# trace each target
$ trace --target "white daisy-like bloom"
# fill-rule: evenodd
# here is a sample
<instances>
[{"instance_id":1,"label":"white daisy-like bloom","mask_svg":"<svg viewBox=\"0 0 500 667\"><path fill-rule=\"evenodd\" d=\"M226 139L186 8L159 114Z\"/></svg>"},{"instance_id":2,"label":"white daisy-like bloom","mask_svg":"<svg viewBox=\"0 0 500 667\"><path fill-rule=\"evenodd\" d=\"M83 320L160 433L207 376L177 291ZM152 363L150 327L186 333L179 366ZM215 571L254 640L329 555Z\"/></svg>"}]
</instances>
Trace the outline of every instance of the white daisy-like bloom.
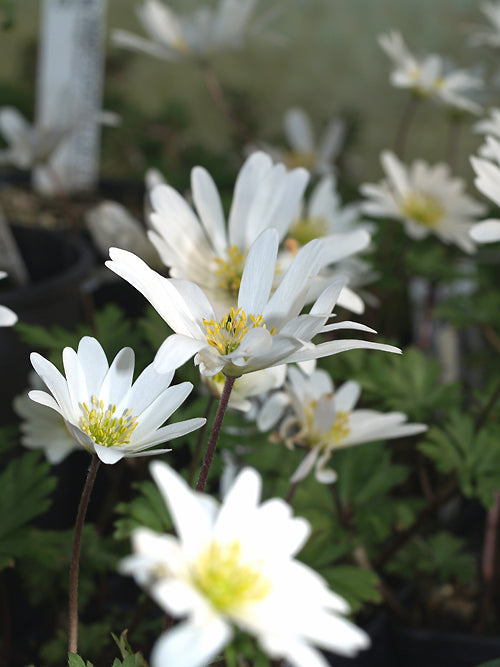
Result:
<instances>
[{"instance_id":1,"label":"white daisy-like bloom","mask_svg":"<svg viewBox=\"0 0 500 667\"><path fill-rule=\"evenodd\" d=\"M186 619L160 636L152 650L151 666L201 667L208 664L232 639L235 627L255 636L261 648L272 659L284 658L295 667L327 667L327 661L313 645L350 657L369 645L369 636L343 617L350 611L346 601L331 590L321 576L295 558L310 533L309 523L305 519L293 517L291 508L283 500L276 498L260 503L262 479L254 469L246 468L239 474L221 504L209 496L191 490L180 476L163 463L153 462L151 472L169 509L177 535L159 534L146 528L138 529L132 534L133 554L120 562L120 573L131 575L169 615Z\"/></svg>"},{"instance_id":2,"label":"white daisy-like bloom","mask_svg":"<svg viewBox=\"0 0 500 667\"><path fill-rule=\"evenodd\" d=\"M491 136L486 138L487 152L493 158L490 160L473 156L471 156L471 163L476 174L474 183L478 190L492 201L496 206L500 206L500 141ZM489 219L479 222L470 229L470 236L478 243L490 243L500 241L500 219Z\"/></svg>"},{"instance_id":3,"label":"white daisy-like bloom","mask_svg":"<svg viewBox=\"0 0 500 667\"><path fill-rule=\"evenodd\" d=\"M163 278L132 253L116 249L110 249L111 261L106 262L107 266L142 292L175 333L167 338L159 349L154 362L159 373L177 368L193 356L203 375L212 376L220 372L229 377L238 377L244 374L281 364L305 361L360 347L400 352L397 348L362 340L328 341L315 345L311 342L315 335L345 328L374 332L369 327L353 322L327 324L343 284L339 279L327 287L314 303L308 314L299 314L308 299L308 291L322 264L322 241L313 240L301 249L286 272L277 289L271 294L276 267L279 235L275 229L266 229L249 249L236 302L221 318L217 316L208 298L199 286L189 281Z\"/></svg>"},{"instance_id":4,"label":"white daisy-like bloom","mask_svg":"<svg viewBox=\"0 0 500 667\"><path fill-rule=\"evenodd\" d=\"M47 461L53 465L57 465L73 451L79 449L79 445L69 432L63 417L57 412L45 406L34 402L29 398L28 393L15 396L13 403L14 410L21 419L20 427L21 435L21 444L29 449L37 449L42 450ZM46 389L44 384L36 373L32 372L30 376L30 386L35 389Z\"/></svg>"},{"instance_id":5,"label":"white daisy-like bloom","mask_svg":"<svg viewBox=\"0 0 500 667\"><path fill-rule=\"evenodd\" d=\"M336 116L331 119L320 136L316 137L312 121L308 113L300 107L292 107L285 112L284 119L284 133L289 146L289 150L284 150L273 147L266 147L274 158L285 163L289 168L302 167L317 175L326 175L333 171L335 162L343 146L346 129L345 121L341 118Z\"/></svg>"},{"instance_id":6,"label":"white daisy-like bloom","mask_svg":"<svg viewBox=\"0 0 500 667\"><path fill-rule=\"evenodd\" d=\"M167 185L155 186L151 192L151 201L154 212L149 218L154 231L149 231L149 237L155 246L162 260L169 269L171 277L189 280L201 286L213 304L217 312L223 314L233 305L238 292L246 256L251 245L263 230L270 227L278 229L280 240L284 237L297 211L308 181L308 172L300 168L288 172L283 164L275 164L267 154L259 152L252 155L246 160L237 177L227 224L218 190L210 174L202 167L195 167L191 173L191 184L192 196L196 212L175 189Z\"/></svg>"},{"instance_id":7,"label":"white daisy-like bloom","mask_svg":"<svg viewBox=\"0 0 500 667\"><path fill-rule=\"evenodd\" d=\"M373 223L360 221L359 205L351 204L343 207L336 189L336 183L334 175L328 175L319 180L312 191L307 202L303 201L297 214L289 229L278 257L279 266L283 268L287 267L300 248L312 239L319 238L323 241L323 260L326 267L318 274L311 292L311 297L318 296L331 280L340 276L347 278L349 284L357 284L356 265L347 260L368 247L371 239L369 231L374 227ZM356 313L363 313L365 304L358 295L346 286L340 294L337 304Z\"/></svg>"},{"instance_id":8,"label":"white daisy-like bloom","mask_svg":"<svg viewBox=\"0 0 500 667\"><path fill-rule=\"evenodd\" d=\"M174 373L159 374L151 363L132 384L134 369L134 351L130 348L124 348L118 353L110 366L99 342L93 337L83 337L76 351L68 347L63 350L64 377L53 364L37 353L32 353L31 358L32 365L50 392L35 390L29 392L30 399L55 411L63 417L68 430L78 444L91 453L96 454L103 463L113 464L125 457L133 457L166 453L169 449L150 449L156 445L184 435L202 426L207 421L201 417L161 426L184 401L194 387L189 381L169 387Z\"/></svg>"},{"instance_id":9,"label":"white daisy-like bloom","mask_svg":"<svg viewBox=\"0 0 500 667\"><path fill-rule=\"evenodd\" d=\"M126 208L117 202L111 201L104 201L86 212L85 221L93 242L103 256L108 256L109 248L116 246L134 252L150 265L160 268L162 264L155 248L148 238L146 230L139 220L132 216Z\"/></svg>"},{"instance_id":10,"label":"white daisy-like bloom","mask_svg":"<svg viewBox=\"0 0 500 667\"><path fill-rule=\"evenodd\" d=\"M0 304L0 327L5 327L14 325L18 319L17 315L9 308L5 306ZM7 277L7 273L0 270L0 280Z\"/></svg>"},{"instance_id":11,"label":"white daisy-like bloom","mask_svg":"<svg viewBox=\"0 0 500 667\"><path fill-rule=\"evenodd\" d=\"M485 206L464 193L465 184L463 180L451 176L449 167L445 164L430 165L418 159L408 168L391 151L384 151L381 156L381 162L387 178L379 184L362 184L361 193L368 199L360 206L365 214L376 217L390 217L403 221L406 232L412 239L419 240L426 238L429 234L433 234L446 244L454 243L465 252L472 253L476 250L475 245L469 235L469 231L476 217L485 213Z\"/></svg>"},{"instance_id":12,"label":"white daisy-like bloom","mask_svg":"<svg viewBox=\"0 0 500 667\"><path fill-rule=\"evenodd\" d=\"M278 434L288 447L302 446L310 450L292 477L292 483L306 478L314 467L316 479L322 483L334 483L337 477L336 472L326 466L335 450L364 443L403 437L424 432L428 427L423 424L406 423L407 415L397 412L385 413L364 409L355 409L361 393L360 385L353 381L348 381L335 390L331 377L327 372L319 369L308 375L291 366L288 370L288 381L284 391L276 392L266 403L257 417L257 425L261 431L267 431L281 421Z\"/></svg>"},{"instance_id":13,"label":"white daisy-like bloom","mask_svg":"<svg viewBox=\"0 0 500 667\"><path fill-rule=\"evenodd\" d=\"M269 392L282 386L285 380L287 366L283 365L264 369L243 375L236 379L229 399L228 408L238 411L248 413L254 408L255 402L253 399L264 397ZM201 375L201 379L210 392L215 398L220 399L225 383L225 377L223 373L219 373L213 376L207 376Z\"/></svg>"},{"instance_id":14,"label":"white daisy-like bloom","mask_svg":"<svg viewBox=\"0 0 500 667\"><path fill-rule=\"evenodd\" d=\"M390 79L392 84L396 87L408 89L420 97L431 98L449 107L475 114L481 113L482 107L471 98L475 91L481 90L484 85L483 79L474 70L461 70L454 68L443 58L439 55L433 54L418 58L409 51L400 32L392 31L379 36L378 40L381 47L393 62L394 66Z\"/></svg>"},{"instance_id":15,"label":"white daisy-like bloom","mask_svg":"<svg viewBox=\"0 0 500 667\"><path fill-rule=\"evenodd\" d=\"M480 4L480 9L483 14L489 21L491 25L483 27L470 37L470 42L472 46L480 46L484 45L494 47L500 47L500 2L484 2Z\"/></svg>"},{"instance_id":16,"label":"white daisy-like bloom","mask_svg":"<svg viewBox=\"0 0 500 667\"><path fill-rule=\"evenodd\" d=\"M0 133L9 145L6 149L0 150L0 164L11 164L20 169L28 169L47 160L67 133L66 131L30 125L18 110L9 106L0 108Z\"/></svg>"},{"instance_id":17,"label":"white daisy-like bloom","mask_svg":"<svg viewBox=\"0 0 500 667\"><path fill-rule=\"evenodd\" d=\"M113 30L112 40L118 45L170 61L176 61L182 59L205 59L217 51L241 48L250 29L250 23L258 0L218 0L216 8L201 7L188 15L181 15L159 0L144 0L137 10L138 18L148 38L142 37L124 30Z\"/></svg>"}]
</instances>

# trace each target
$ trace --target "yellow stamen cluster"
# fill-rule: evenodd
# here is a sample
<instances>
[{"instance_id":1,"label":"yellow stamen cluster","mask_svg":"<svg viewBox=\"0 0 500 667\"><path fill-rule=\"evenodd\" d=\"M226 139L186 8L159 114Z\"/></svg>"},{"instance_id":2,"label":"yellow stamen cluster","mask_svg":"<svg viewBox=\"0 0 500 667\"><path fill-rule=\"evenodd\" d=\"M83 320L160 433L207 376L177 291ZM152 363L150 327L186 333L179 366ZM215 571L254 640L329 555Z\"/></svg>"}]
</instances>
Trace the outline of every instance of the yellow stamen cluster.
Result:
<instances>
[{"instance_id":1,"label":"yellow stamen cluster","mask_svg":"<svg viewBox=\"0 0 500 667\"><path fill-rule=\"evenodd\" d=\"M288 235L302 246L312 240L326 235L328 231L328 223L326 219L321 217L304 217L293 224Z\"/></svg>"},{"instance_id":2,"label":"yellow stamen cluster","mask_svg":"<svg viewBox=\"0 0 500 667\"><path fill-rule=\"evenodd\" d=\"M337 411L336 413L334 422L327 435L328 442L330 446L334 446L342 442L350 433L349 420L349 411Z\"/></svg>"},{"instance_id":3,"label":"yellow stamen cluster","mask_svg":"<svg viewBox=\"0 0 500 667\"><path fill-rule=\"evenodd\" d=\"M132 434L138 424L137 417L132 416L132 410L128 410L123 412L121 417L115 417L116 405L110 405L105 409L104 403L94 395L91 399L90 409L85 402L83 405L83 415L80 420L79 428L90 436L95 443L108 447L115 446L120 446L129 443Z\"/></svg>"},{"instance_id":4,"label":"yellow stamen cluster","mask_svg":"<svg viewBox=\"0 0 500 667\"><path fill-rule=\"evenodd\" d=\"M247 316L241 308L237 310L231 308L229 313L224 316L220 322L204 319L203 322L207 331L207 342L213 347L222 355L226 355L232 353L238 348L247 332L251 329L257 327L261 327L266 328L262 315L255 316L251 315L247 320ZM275 330L274 328L269 332L274 336Z\"/></svg>"},{"instance_id":5,"label":"yellow stamen cluster","mask_svg":"<svg viewBox=\"0 0 500 667\"><path fill-rule=\"evenodd\" d=\"M433 195L425 192L414 192L406 196L402 205L402 212L404 216L409 218L432 229L436 227L436 225L445 213L445 209L439 199Z\"/></svg>"},{"instance_id":6,"label":"yellow stamen cluster","mask_svg":"<svg viewBox=\"0 0 500 667\"><path fill-rule=\"evenodd\" d=\"M213 539L208 546L198 557L192 568L192 580L196 587L208 598L215 609L221 612L229 613L237 610L244 606L264 599L270 592L272 587L268 579L259 568L259 563L249 563L244 560L240 542L236 540L225 544L220 544Z\"/></svg>"},{"instance_id":7,"label":"yellow stamen cluster","mask_svg":"<svg viewBox=\"0 0 500 667\"><path fill-rule=\"evenodd\" d=\"M290 169L301 167L311 170L315 166L317 159L316 155L312 152L302 151L289 151L284 157L284 162L286 166Z\"/></svg>"},{"instance_id":8,"label":"yellow stamen cluster","mask_svg":"<svg viewBox=\"0 0 500 667\"><path fill-rule=\"evenodd\" d=\"M237 246L233 246L228 249L228 259L216 258L215 261L217 266L214 273L219 277L219 284L221 288L235 298L238 294L246 258Z\"/></svg>"}]
</instances>

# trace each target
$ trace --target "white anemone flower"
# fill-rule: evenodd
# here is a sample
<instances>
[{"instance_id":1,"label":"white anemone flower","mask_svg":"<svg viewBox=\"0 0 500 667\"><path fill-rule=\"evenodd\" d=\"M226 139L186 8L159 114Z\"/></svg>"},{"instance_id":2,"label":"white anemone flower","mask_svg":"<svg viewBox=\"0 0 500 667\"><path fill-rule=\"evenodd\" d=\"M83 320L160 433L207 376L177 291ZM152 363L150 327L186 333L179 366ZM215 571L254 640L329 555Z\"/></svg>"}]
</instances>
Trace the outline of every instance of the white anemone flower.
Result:
<instances>
[{"instance_id":1,"label":"white anemone flower","mask_svg":"<svg viewBox=\"0 0 500 667\"><path fill-rule=\"evenodd\" d=\"M483 158L471 157L471 161L473 168L476 173L476 177L474 182L478 190L491 200L496 206L500 206L500 142L493 137L487 137L488 154L492 155L492 160L488 160ZM500 241L500 219L489 219L478 223L471 228L470 233L471 237L478 243L490 243Z\"/></svg>"},{"instance_id":2,"label":"white anemone flower","mask_svg":"<svg viewBox=\"0 0 500 667\"><path fill-rule=\"evenodd\" d=\"M294 259L274 293L270 296L275 273L279 236L275 229L266 229L257 239L250 248L243 271L237 301L222 318L217 317L209 299L198 285L184 280L164 278L150 268L135 255L118 249L111 249L107 266L142 292L175 333L167 338L159 349L154 362L160 373L177 368L194 355L202 374L209 376L222 372L227 376L234 377L265 368L282 364L309 360L360 347L400 352L397 348L362 340L328 341L315 345L310 341L318 334L345 328L374 332L369 327L353 322L328 323L343 283L335 280L318 298L308 314L300 314L308 296L308 290L321 266L321 240L315 240L303 247Z\"/></svg>"},{"instance_id":3,"label":"white anemone flower","mask_svg":"<svg viewBox=\"0 0 500 667\"><path fill-rule=\"evenodd\" d=\"M285 391L275 393L264 405L257 419L259 430L266 431L283 419L279 427L279 437L291 448L297 445L310 450L292 477L292 482L297 482L305 478L315 466L315 478L322 483L334 483L337 477L336 473L326 465L335 450L378 440L384 440L419 434L428 429L424 424L406 423L407 415L397 412L385 413L364 409L354 409L361 393L360 384L351 380L335 390L330 374L318 369L308 376L293 366L288 370L288 381Z\"/></svg>"},{"instance_id":4,"label":"white anemone flower","mask_svg":"<svg viewBox=\"0 0 500 667\"><path fill-rule=\"evenodd\" d=\"M18 319L17 315L9 308L0 304L0 327L5 327L14 325ZM4 271L0 271L0 280L6 277L7 273Z\"/></svg>"},{"instance_id":5,"label":"white anemone flower","mask_svg":"<svg viewBox=\"0 0 500 667\"><path fill-rule=\"evenodd\" d=\"M480 9L485 17L489 20L491 26L481 27L476 33L471 36L470 43L474 46L480 46L484 45L494 47L500 47L500 2L484 2L480 4Z\"/></svg>"},{"instance_id":6,"label":"white anemone flower","mask_svg":"<svg viewBox=\"0 0 500 667\"><path fill-rule=\"evenodd\" d=\"M379 36L378 40L381 47L393 62L395 67L391 74L391 83L396 87L408 89L420 97L433 99L453 109L465 111L475 114L481 113L482 107L470 97L476 91L481 90L484 85L483 79L474 70L461 70L453 68L440 55L432 54L418 58L409 51L400 32L392 31Z\"/></svg>"},{"instance_id":7,"label":"white anemone flower","mask_svg":"<svg viewBox=\"0 0 500 667\"><path fill-rule=\"evenodd\" d=\"M144 38L124 30L113 30L112 40L118 45L151 55L158 58L173 61L184 59L204 59L216 51L239 48L243 45L258 0L219 0L216 8L201 7L189 15L181 15L159 0L144 0L137 10L137 16L148 37Z\"/></svg>"},{"instance_id":8,"label":"white anemone flower","mask_svg":"<svg viewBox=\"0 0 500 667\"><path fill-rule=\"evenodd\" d=\"M373 217L389 217L401 220L404 224L406 232L413 240L425 239L429 234L433 234L446 244L454 243L467 253L473 253L476 247L469 235L469 231L476 217L485 213L485 206L463 192L465 185L462 180L451 176L449 167L445 164L430 165L418 159L408 169L391 151L384 151L381 156L381 162L387 178L379 184L363 184L360 191L369 199L361 205L363 212Z\"/></svg>"},{"instance_id":9,"label":"white anemone flower","mask_svg":"<svg viewBox=\"0 0 500 667\"><path fill-rule=\"evenodd\" d=\"M125 457L133 457L158 454L171 451L167 449L150 449L156 445L187 434L203 425L207 421L201 417L161 426L184 401L194 387L189 381L169 387L173 374L158 374L151 363L132 384L135 354L131 348L124 348L118 353L110 367L100 343L93 337L85 337L80 340L77 352L67 346L62 353L66 379L53 364L36 352L31 355L32 365L51 393L35 390L29 391L29 397L37 403L53 409L63 417L69 432L79 445L91 453L95 453L103 463L113 464Z\"/></svg>"},{"instance_id":10,"label":"white anemone flower","mask_svg":"<svg viewBox=\"0 0 500 667\"><path fill-rule=\"evenodd\" d=\"M356 313L364 312L364 302L350 287L351 283L355 286L363 277L356 275L356 264L347 260L367 248L371 239L369 232L375 225L360 220L359 205L353 204L342 207L340 198L336 189L336 182L333 175L328 175L319 180L312 191L307 202L303 201L285 239L283 248L278 255L279 267L287 267L300 248L312 239L321 238L323 245L323 259L325 266L315 280L315 284L311 291L311 297L318 296L331 280L340 276L347 277L349 286L342 288L337 304Z\"/></svg>"},{"instance_id":11,"label":"white anemone flower","mask_svg":"<svg viewBox=\"0 0 500 667\"><path fill-rule=\"evenodd\" d=\"M145 528L138 529L132 534L133 554L121 561L120 572L133 575L138 584L145 588L161 608L174 617L187 617L172 629L162 634L154 646L151 658L151 666L200 667L209 663L232 639L235 627L255 636L261 648L272 659L284 658L295 667L327 667L327 661L313 645L350 657L369 645L369 636L343 617L350 611L346 601L331 590L319 574L295 558L310 533L310 525L305 519L293 517L291 508L283 500L276 498L260 503L262 479L254 469L246 468L239 474L221 504L208 496L191 490L180 476L163 463L153 462L151 472L165 500L178 536L157 533Z\"/></svg>"},{"instance_id":12,"label":"white anemone flower","mask_svg":"<svg viewBox=\"0 0 500 667\"><path fill-rule=\"evenodd\" d=\"M285 112L284 119L284 132L290 149L286 151L272 149L273 154L290 168L301 166L318 175L325 175L331 173L334 168L334 164L340 153L345 139L346 127L345 121L341 118L336 116L331 119L320 136L316 138L312 120L305 110L299 107L292 107Z\"/></svg>"},{"instance_id":13,"label":"white anemone flower","mask_svg":"<svg viewBox=\"0 0 500 667\"><path fill-rule=\"evenodd\" d=\"M21 435L21 444L29 449L37 449L42 450L47 461L53 465L57 465L73 451L79 449L79 445L69 432L63 417L57 412L45 406L34 402L29 398L28 393L15 396L13 403L14 410L21 419L20 427ZM45 389L45 385L36 373L32 372L30 376L30 386L35 389Z\"/></svg>"},{"instance_id":14,"label":"white anemone flower","mask_svg":"<svg viewBox=\"0 0 500 667\"><path fill-rule=\"evenodd\" d=\"M246 160L237 177L227 225L217 187L209 174L203 167L195 167L191 173L191 188L196 214L181 195L169 185L156 186L151 192L151 201L154 212L149 219L154 230L148 233L164 264L170 269L170 277L189 280L202 287L218 313L223 314L233 305L239 289L244 265L249 248L263 230L270 227L278 229L280 238L284 237L295 215L308 181L308 173L303 169L288 171L283 164L275 164L267 154L259 152L252 155Z\"/></svg>"}]
</instances>

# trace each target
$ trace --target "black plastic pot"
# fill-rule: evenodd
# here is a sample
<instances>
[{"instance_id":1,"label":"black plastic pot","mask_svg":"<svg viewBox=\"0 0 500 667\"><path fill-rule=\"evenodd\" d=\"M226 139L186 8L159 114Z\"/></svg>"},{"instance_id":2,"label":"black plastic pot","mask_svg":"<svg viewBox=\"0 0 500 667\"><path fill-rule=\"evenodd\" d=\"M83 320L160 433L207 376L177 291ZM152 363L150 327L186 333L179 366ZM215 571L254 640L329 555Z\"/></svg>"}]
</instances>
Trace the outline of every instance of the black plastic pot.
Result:
<instances>
[{"instance_id":1,"label":"black plastic pot","mask_svg":"<svg viewBox=\"0 0 500 667\"><path fill-rule=\"evenodd\" d=\"M80 291L80 285L89 272L94 260L93 254L83 239L65 232L57 232L38 228L20 227L13 226L12 230L28 270L30 281L27 285L8 289L0 289L0 303L12 309L18 316L20 322L47 326L58 325L73 329L83 317L83 309ZM11 406L12 398L26 388L28 374L31 367L29 360L30 348L22 343L15 328L0 328L0 365L1 371L0 394L0 423L5 423L12 420L14 416Z\"/></svg>"},{"instance_id":2,"label":"black plastic pot","mask_svg":"<svg viewBox=\"0 0 500 667\"><path fill-rule=\"evenodd\" d=\"M390 661L386 664L395 667L475 667L484 662L500 657L500 636L487 636L447 632L418 628L413 628L394 623L389 626L388 636L390 649Z\"/></svg>"}]
</instances>

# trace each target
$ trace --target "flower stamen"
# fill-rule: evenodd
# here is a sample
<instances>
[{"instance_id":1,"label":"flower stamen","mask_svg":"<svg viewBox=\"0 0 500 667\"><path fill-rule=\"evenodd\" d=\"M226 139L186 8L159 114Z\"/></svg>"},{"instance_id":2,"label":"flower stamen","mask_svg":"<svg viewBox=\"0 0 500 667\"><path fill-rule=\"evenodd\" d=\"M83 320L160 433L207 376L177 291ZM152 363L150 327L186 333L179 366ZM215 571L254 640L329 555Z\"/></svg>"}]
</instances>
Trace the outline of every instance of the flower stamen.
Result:
<instances>
[{"instance_id":1,"label":"flower stamen","mask_svg":"<svg viewBox=\"0 0 500 667\"><path fill-rule=\"evenodd\" d=\"M266 328L262 315L250 315L248 319L246 314L241 308L237 310L231 308L229 313L224 316L220 322L204 319L203 322L207 331L207 342L213 347L222 355L228 355L235 351L241 343L245 335L250 329L258 327ZM274 335L275 327L269 332Z\"/></svg>"},{"instance_id":2,"label":"flower stamen","mask_svg":"<svg viewBox=\"0 0 500 667\"><path fill-rule=\"evenodd\" d=\"M192 568L192 579L194 584L209 600L216 610L226 613L236 610L247 604L257 602L266 597L271 592L271 583L259 568L259 562L253 563L245 562L240 542L236 540L223 545L212 540L206 549L201 552Z\"/></svg>"},{"instance_id":3,"label":"flower stamen","mask_svg":"<svg viewBox=\"0 0 500 667\"><path fill-rule=\"evenodd\" d=\"M245 256L237 246L231 246L228 250L229 259L217 258L215 260L216 266L215 273L219 278L219 285L224 291L229 293L232 297L237 297L241 282L245 261Z\"/></svg>"},{"instance_id":4,"label":"flower stamen","mask_svg":"<svg viewBox=\"0 0 500 667\"><path fill-rule=\"evenodd\" d=\"M445 208L436 196L426 192L415 192L407 195L404 199L402 205L402 211L405 216L432 229L435 228L440 219L442 218L445 212Z\"/></svg>"},{"instance_id":5,"label":"flower stamen","mask_svg":"<svg viewBox=\"0 0 500 667\"><path fill-rule=\"evenodd\" d=\"M94 442L106 447L119 446L129 444L131 436L138 424L137 417L132 416L132 410L124 410L120 417L115 416L117 406L109 404L105 410L104 402L93 395L90 400L90 409L85 402L82 404L83 414L80 420L79 426L81 430L91 437Z\"/></svg>"}]
</instances>

